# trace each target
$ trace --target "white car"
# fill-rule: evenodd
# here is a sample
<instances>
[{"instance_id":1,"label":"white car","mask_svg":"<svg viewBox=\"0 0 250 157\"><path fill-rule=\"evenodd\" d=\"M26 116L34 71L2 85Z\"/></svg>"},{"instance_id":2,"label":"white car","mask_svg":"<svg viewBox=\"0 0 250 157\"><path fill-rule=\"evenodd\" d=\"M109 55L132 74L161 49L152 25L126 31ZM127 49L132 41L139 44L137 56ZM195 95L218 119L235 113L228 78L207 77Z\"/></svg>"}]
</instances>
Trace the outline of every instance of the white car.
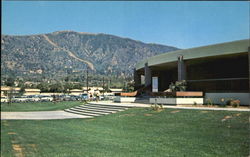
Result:
<instances>
[{"instance_id":1,"label":"white car","mask_svg":"<svg viewBox=\"0 0 250 157\"><path fill-rule=\"evenodd\" d=\"M5 97L1 97L1 103L5 103L9 101L8 100L7 97L3 96Z\"/></svg>"},{"instance_id":2,"label":"white car","mask_svg":"<svg viewBox=\"0 0 250 157\"><path fill-rule=\"evenodd\" d=\"M27 96L27 101L32 102L36 102L40 101L40 99L38 95L29 95L31 96Z\"/></svg>"},{"instance_id":3,"label":"white car","mask_svg":"<svg viewBox=\"0 0 250 157\"><path fill-rule=\"evenodd\" d=\"M27 97L26 96L22 96L20 97L13 97L12 101L15 102L27 102Z\"/></svg>"},{"instance_id":4,"label":"white car","mask_svg":"<svg viewBox=\"0 0 250 157\"><path fill-rule=\"evenodd\" d=\"M40 101L53 101L53 97L49 96L40 96Z\"/></svg>"}]
</instances>

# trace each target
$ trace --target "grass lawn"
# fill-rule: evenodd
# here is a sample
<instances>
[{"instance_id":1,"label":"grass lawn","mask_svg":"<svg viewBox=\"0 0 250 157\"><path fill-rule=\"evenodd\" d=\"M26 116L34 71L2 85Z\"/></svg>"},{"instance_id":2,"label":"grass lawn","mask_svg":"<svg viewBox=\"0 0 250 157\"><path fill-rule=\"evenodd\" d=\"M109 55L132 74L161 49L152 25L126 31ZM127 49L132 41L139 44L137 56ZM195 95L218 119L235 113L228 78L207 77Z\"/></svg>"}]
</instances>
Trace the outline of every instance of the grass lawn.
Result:
<instances>
[{"instance_id":1,"label":"grass lawn","mask_svg":"<svg viewBox=\"0 0 250 157\"><path fill-rule=\"evenodd\" d=\"M61 110L65 109L79 105L83 104L82 102L76 101L66 101L64 102L59 102L55 103L51 102L39 102L21 103L14 103L10 104L6 103L1 103L1 111L5 112L6 111L12 111L10 112L19 111L46 111Z\"/></svg>"},{"instance_id":2,"label":"grass lawn","mask_svg":"<svg viewBox=\"0 0 250 157\"><path fill-rule=\"evenodd\" d=\"M139 109L135 108L122 112L92 119L45 120L39 120L35 121L29 120L5 120L1 121L1 157L21 156L30 157L86 157L90 156L97 157L111 157L115 156L119 157L138 156L157 156L186 157L248 157L250 143L249 134L249 112L210 111L186 110L166 109L161 112L157 112L144 108Z\"/></svg>"}]
</instances>

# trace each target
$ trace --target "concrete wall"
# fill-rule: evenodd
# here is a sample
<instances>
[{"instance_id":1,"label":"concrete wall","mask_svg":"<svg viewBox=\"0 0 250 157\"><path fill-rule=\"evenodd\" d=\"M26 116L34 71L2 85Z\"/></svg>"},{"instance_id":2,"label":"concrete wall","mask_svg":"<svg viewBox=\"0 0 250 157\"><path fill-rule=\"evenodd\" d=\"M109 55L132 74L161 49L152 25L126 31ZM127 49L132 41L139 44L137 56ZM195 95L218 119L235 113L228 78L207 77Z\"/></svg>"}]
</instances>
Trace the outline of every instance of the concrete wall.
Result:
<instances>
[{"instance_id":1,"label":"concrete wall","mask_svg":"<svg viewBox=\"0 0 250 157\"><path fill-rule=\"evenodd\" d=\"M177 105L194 105L195 103L198 104L203 104L204 102L203 103L203 98L150 98L150 100L149 100L151 104L155 104L154 103L158 104L162 104Z\"/></svg>"},{"instance_id":2,"label":"concrete wall","mask_svg":"<svg viewBox=\"0 0 250 157\"><path fill-rule=\"evenodd\" d=\"M240 105L250 105L249 100L250 102L250 93L205 93L205 99L209 99L208 98L212 100L214 104L222 104L221 100L222 98L226 99L226 100L231 98L234 99L239 99L240 101Z\"/></svg>"},{"instance_id":3,"label":"concrete wall","mask_svg":"<svg viewBox=\"0 0 250 157\"><path fill-rule=\"evenodd\" d=\"M124 97L116 96L113 101L116 102L122 103L123 102L135 102L136 98L137 97Z\"/></svg>"}]
</instances>

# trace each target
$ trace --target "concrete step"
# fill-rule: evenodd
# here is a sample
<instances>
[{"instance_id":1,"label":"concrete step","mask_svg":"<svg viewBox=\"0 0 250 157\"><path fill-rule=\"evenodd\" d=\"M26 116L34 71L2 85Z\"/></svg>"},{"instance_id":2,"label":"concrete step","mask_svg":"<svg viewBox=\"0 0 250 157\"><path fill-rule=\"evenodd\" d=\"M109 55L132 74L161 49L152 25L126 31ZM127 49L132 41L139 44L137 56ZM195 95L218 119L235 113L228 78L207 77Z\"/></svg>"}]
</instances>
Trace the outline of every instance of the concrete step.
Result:
<instances>
[{"instance_id":1,"label":"concrete step","mask_svg":"<svg viewBox=\"0 0 250 157\"><path fill-rule=\"evenodd\" d=\"M80 107L73 107L80 110L86 110L90 111L103 112L110 113L114 113L118 111L124 111L122 110L110 110L95 108L81 107Z\"/></svg>"},{"instance_id":2,"label":"concrete step","mask_svg":"<svg viewBox=\"0 0 250 157\"><path fill-rule=\"evenodd\" d=\"M100 110L106 111L104 110L109 111L121 111L125 109L128 109L126 108L118 108L120 109L114 108L104 108L89 106L78 106L75 108L87 109Z\"/></svg>"},{"instance_id":3,"label":"concrete step","mask_svg":"<svg viewBox=\"0 0 250 157\"><path fill-rule=\"evenodd\" d=\"M72 113L77 114L88 116L94 116L92 117L103 116L100 114L95 114L91 113L93 114L89 113L76 111L69 109L65 109L64 111Z\"/></svg>"},{"instance_id":4,"label":"concrete step","mask_svg":"<svg viewBox=\"0 0 250 157\"><path fill-rule=\"evenodd\" d=\"M97 106L91 106L87 105L85 106L79 106L77 107L87 108L98 109L103 110L107 110L114 111L128 109L124 107L122 108L117 108L109 107L105 107L99 106L101 107Z\"/></svg>"},{"instance_id":5,"label":"concrete step","mask_svg":"<svg viewBox=\"0 0 250 157\"><path fill-rule=\"evenodd\" d=\"M111 105L95 104L83 104L85 105L81 105L67 109L64 110L64 111L72 113L77 114L88 116L96 117L97 116L101 116L109 114L114 113L121 111L127 110L130 107L121 106Z\"/></svg>"},{"instance_id":6,"label":"concrete step","mask_svg":"<svg viewBox=\"0 0 250 157\"><path fill-rule=\"evenodd\" d=\"M77 109L75 108L71 108L69 109L75 111L80 112L93 114L106 115L111 113L100 112L90 111Z\"/></svg>"},{"instance_id":7,"label":"concrete step","mask_svg":"<svg viewBox=\"0 0 250 157\"><path fill-rule=\"evenodd\" d=\"M88 106L96 106L101 107L114 108L131 108L127 106L111 105L97 104L85 104ZM82 106L81 104L80 106Z\"/></svg>"},{"instance_id":8,"label":"concrete step","mask_svg":"<svg viewBox=\"0 0 250 157\"><path fill-rule=\"evenodd\" d=\"M75 108L71 108L69 109L76 110L82 112L86 112L100 114L107 114L116 113L114 112L100 111L101 110L97 111L99 110L91 110L85 109L81 109L74 107Z\"/></svg>"}]
</instances>

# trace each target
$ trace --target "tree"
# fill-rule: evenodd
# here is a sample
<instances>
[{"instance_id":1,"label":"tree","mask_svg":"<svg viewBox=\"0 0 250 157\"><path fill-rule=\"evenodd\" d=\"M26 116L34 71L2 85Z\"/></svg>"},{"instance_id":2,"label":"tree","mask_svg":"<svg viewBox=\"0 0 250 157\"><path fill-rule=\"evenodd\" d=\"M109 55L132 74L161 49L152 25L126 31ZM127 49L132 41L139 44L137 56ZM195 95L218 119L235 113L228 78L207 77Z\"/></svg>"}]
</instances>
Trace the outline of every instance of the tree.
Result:
<instances>
[{"instance_id":1,"label":"tree","mask_svg":"<svg viewBox=\"0 0 250 157\"><path fill-rule=\"evenodd\" d=\"M66 83L64 86L64 93L69 93L69 90L73 89L74 87L72 83Z\"/></svg>"},{"instance_id":2,"label":"tree","mask_svg":"<svg viewBox=\"0 0 250 157\"><path fill-rule=\"evenodd\" d=\"M12 77L8 77L5 84L8 86L12 87L13 86L14 86L15 79Z\"/></svg>"},{"instance_id":3,"label":"tree","mask_svg":"<svg viewBox=\"0 0 250 157\"><path fill-rule=\"evenodd\" d=\"M25 90L25 86L22 86L20 89L20 90L19 94L22 95L24 94Z\"/></svg>"},{"instance_id":4,"label":"tree","mask_svg":"<svg viewBox=\"0 0 250 157\"><path fill-rule=\"evenodd\" d=\"M41 90L41 92L48 92L49 90L49 85L46 83L41 83L37 85L37 88Z\"/></svg>"},{"instance_id":5,"label":"tree","mask_svg":"<svg viewBox=\"0 0 250 157\"><path fill-rule=\"evenodd\" d=\"M11 105L13 96L14 95L14 91L13 86L12 88L11 86L9 91L5 91L5 93L4 93L7 97L7 101L9 105Z\"/></svg>"},{"instance_id":6,"label":"tree","mask_svg":"<svg viewBox=\"0 0 250 157\"><path fill-rule=\"evenodd\" d=\"M62 83L57 82L57 83L50 85L50 92L64 92L64 88L62 84Z\"/></svg>"}]
</instances>

